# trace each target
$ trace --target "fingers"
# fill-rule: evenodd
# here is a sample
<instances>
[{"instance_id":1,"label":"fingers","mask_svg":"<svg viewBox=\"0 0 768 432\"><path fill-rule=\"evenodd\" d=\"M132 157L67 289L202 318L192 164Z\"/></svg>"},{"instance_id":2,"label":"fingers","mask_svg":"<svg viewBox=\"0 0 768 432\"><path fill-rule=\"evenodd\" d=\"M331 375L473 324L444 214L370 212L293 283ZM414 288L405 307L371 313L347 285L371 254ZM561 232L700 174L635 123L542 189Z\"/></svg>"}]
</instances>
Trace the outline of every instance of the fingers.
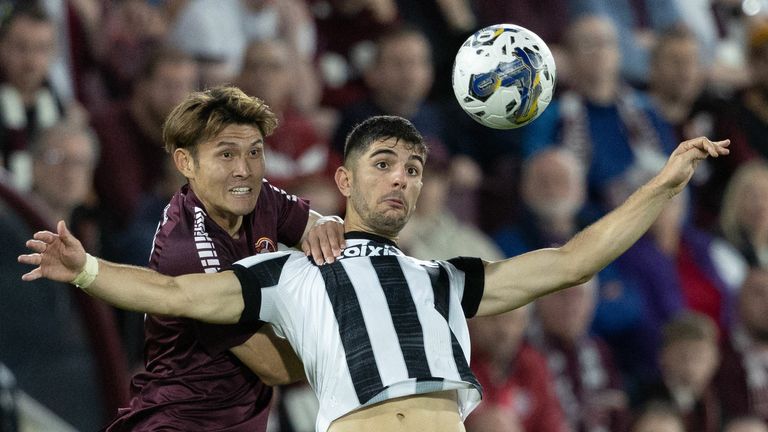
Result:
<instances>
[{"instance_id":1,"label":"fingers","mask_svg":"<svg viewBox=\"0 0 768 432\"><path fill-rule=\"evenodd\" d=\"M58 235L53 233L49 231L41 231L34 233L33 238L33 239L49 244L53 243L58 237Z\"/></svg>"},{"instance_id":2,"label":"fingers","mask_svg":"<svg viewBox=\"0 0 768 432\"><path fill-rule=\"evenodd\" d=\"M39 267L23 275L22 276L22 280L25 281L33 281L41 278L42 276L42 272L40 268Z\"/></svg>"},{"instance_id":3,"label":"fingers","mask_svg":"<svg viewBox=\"0 0 768 432\"><path fill-rule=\"evenodd\" d=\"M77 241L68 229L64 220L60 220L57 225L57 230L58 234L62 241L65 246L74 246Z\"/></svg>"},{"instance_id":4,"label":"fingers","mask_svg":"<svg viewBox=\"0 0 768 432\"><path fill-rule=\"evenodd\" d=\"M47 249L48 243L42 242L44 241L34 240L28 240L25 244L27 248L35 252L42 253Z\"/></svg>"},{"instance_id":5,"label":"fingers","mask_svg":"<svg viewBox=\"0 0 768 432\"><path fill-rule=\"evenodd\" d=\"M32 265L40 265L42 261L42 257L38 252L33 254L25 254L18 256L17 260L20 263Z\"/></svg>"},{"instance_id":6,"label":"fingers","mask_svg":"<svg viewBox=\"0 0 768 432\"><path fill-rule=\"evenodd\" d=\"M702 157L703 158L707 156L716 157L729 154L730 150L728 148L730 141L729 139L718 141L712 141L705 137L699 137L694 139L683 142L681 146L677 149L681 152L685 152L692 149L696 149L703 152Z\"/></svg>"},{"instance_id":7,"label":"fingers","mask_svg":"<svg viewBox=\"0 0 768 432\"><path fill-rule=\"evenodd\" d=\"M316 264L321 265L327 263L333 263L337 257L341 255L341 251L345 245L343 224L335 221L326 221L317 224L313 227L302 246L302 250L309 256L311 255Z\"/></svg>"}]
</instances>

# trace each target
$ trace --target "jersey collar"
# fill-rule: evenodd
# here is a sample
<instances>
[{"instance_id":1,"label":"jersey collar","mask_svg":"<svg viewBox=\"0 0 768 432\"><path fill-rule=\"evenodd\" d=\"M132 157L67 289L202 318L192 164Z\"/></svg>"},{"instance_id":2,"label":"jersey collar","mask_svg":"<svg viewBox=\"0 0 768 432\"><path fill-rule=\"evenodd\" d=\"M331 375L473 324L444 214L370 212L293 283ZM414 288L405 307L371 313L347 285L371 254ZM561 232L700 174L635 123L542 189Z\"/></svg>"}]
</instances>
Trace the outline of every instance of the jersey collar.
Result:
<instances>
[{"instance_id":1,"label":"jersey collar","mask_svg":"<svg viewBox=\"0 0 768 432\"><path fill-rule=\"evenodd\" d=\"M372 233L360 231L351 231L344 234L345 239L362 239L369 240L385 244L390 245L397 248L397 244L393 241L387 238L382 237Z\"/></svg>"}]
</instances>

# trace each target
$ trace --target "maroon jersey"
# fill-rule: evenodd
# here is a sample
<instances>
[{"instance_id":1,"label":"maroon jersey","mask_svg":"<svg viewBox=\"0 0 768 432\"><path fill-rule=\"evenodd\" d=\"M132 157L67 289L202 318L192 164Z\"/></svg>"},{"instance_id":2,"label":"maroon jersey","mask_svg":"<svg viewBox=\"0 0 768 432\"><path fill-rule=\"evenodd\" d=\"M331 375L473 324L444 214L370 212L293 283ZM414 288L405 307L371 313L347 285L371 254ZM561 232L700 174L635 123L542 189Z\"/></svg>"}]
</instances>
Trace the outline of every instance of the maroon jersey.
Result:
<instances>
[{"instance_id":1,"label":"maroon jersey","mask_svg":"<svg viewBox=\"0 0 768 432\"><path fill-rule=\"evenodd\" d=\"M129 407L121 410L118 417L106 430L113 431L195 430L237 432L265 431L272 391L240 363L228 350L243 343L252 336L261 324L219 326L200 323L192 320L147 315L145 322L145 372L137 374L132 381L132 397ZM299 242L308 221L309 207L307 202L270 185L264 181L255 210L245 217L237 239L231 237L208 216L202 203L186 185L174 196L166 209L156 235L150 260L150 267L164 274L177 275L225 270L236 261L256 253L276 251L278 242L292 246Z\"/></svg>"}]
</instances>

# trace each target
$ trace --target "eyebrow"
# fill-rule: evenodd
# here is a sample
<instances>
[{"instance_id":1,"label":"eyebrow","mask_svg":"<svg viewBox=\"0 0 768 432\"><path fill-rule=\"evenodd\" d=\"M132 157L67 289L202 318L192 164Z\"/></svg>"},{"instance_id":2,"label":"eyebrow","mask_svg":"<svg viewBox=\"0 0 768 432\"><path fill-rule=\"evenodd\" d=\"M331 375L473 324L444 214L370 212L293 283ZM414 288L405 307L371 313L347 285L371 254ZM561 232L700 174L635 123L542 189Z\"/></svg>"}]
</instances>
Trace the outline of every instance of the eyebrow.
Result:
<instances>
[{"instance_id":1,"label":"eyebrow","mask_svg":"<svg viewBox=\"0 0 768 432\"><path fill-rule=\"evenodd\" d=\"M386 154L394 156L398 156L396 152L388 148L380 148L372 153L369 157L371 159L381 154ZM409 156L409 160L415 160L419 161L424 166L424 158L417 154L413 154Z\"/></svg>"},{"instance_id":2,"label":"eyebrow","mask_svg":"<svg viewBox=\"0 0 768 432\"><path fill-rule=\"evenodd\" d=\"M217 149L219 147L227 147L238 146L238 144L234 142L226 141L219 141L216 145ZM254 146L261 144L261 145L265 144L263 139L259 139L254 141L249 145Z\"/></svg>"}]
</instances>

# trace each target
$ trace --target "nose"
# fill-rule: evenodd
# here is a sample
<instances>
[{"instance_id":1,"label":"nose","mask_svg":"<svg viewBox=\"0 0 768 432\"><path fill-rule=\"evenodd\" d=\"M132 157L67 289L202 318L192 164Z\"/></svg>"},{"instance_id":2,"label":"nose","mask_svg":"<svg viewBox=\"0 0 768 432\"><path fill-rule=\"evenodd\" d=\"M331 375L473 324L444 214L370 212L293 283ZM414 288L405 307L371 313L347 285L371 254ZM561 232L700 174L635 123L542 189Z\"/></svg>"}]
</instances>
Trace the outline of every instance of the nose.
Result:
<instances>
[{"instance_id":1,"label":"nose","mask_svg":"<svg viewBox=\"0 0 768 432\"><path fill-rule=\"evenodd\" d=\"M406 178L407 178L406 168L402 166L392 169L392 180L393 186L401 188L405 188L407 184Z\"/></svg>"},{"instance_id":2,"label":"nose","mask_svg":"<svg viewBox=\"0 0 768 432\"><path fill-rule=\"evenodd\" d=\"M246 159L241 157L236 159L233 174L235 177L242 178L247 178L251 173L251 168Z\"/></svg>"}]
</instances>

